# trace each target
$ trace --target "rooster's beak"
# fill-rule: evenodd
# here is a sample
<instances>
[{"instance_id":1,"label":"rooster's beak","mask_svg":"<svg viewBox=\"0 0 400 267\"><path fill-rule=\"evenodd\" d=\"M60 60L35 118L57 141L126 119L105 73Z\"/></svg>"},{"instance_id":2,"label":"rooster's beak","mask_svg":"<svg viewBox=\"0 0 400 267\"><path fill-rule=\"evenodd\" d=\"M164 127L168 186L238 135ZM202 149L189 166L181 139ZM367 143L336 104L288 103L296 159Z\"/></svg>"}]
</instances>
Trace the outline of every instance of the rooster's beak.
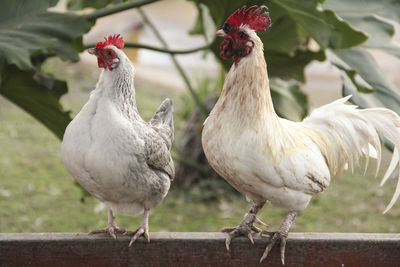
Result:
<instances>
[{"instance_id":1,"label":"rooster's beak","mask_svg":"<svg viewBox=\"0 0 400 267\"><path fill-rule=\"evenodd\" d=\"M97 57L97 49L95 48L89 48L88 51L89 54L96 55Z\"/></svg>"},{"instance_id":2,"label":"rooster's beak","mask_svg":"<svg viewBox=\"0 0 400 267\"><path fill-rule=\"evenodd\" d=\"M221 29L216 32L216 36L224 37L226 35L224 31Z\"/></svg>"}]
</instances>

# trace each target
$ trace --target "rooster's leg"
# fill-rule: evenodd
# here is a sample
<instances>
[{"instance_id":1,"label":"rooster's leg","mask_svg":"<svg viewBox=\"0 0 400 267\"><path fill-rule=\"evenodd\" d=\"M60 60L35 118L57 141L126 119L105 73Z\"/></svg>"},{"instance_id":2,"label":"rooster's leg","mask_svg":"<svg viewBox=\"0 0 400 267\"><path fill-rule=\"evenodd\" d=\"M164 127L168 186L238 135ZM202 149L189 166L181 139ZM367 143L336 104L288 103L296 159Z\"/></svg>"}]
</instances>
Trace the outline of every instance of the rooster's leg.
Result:
<instances>
[{"instance_id":1,"label":"rooster's leg","mask_svg":"<svg viewBox=\"0 0 400 267\"><path fill-rule=\"evenodd\" d=\"M239 236L243 235L248 237L253 245L254 243L253 238L251 233L253 231L258 233L262 231L262 230L253 225L255 222L263 226L267 226L266 224L262 222L259 218L256 217L256 215L259 211L264 206L265 202L266 201L262 202L254 203L253 205L242 221L237 227L231 228L224 228L223 227L222 232L230 233L226 239L226 248L229 252L231 240L236 237Z\"/></svg>"},{"instance_id":2,"label":"rooster's leg","mask_svg":"<svg viewBox=\"0 0 400 267\"><path fill-rule=\"evenodd\" d=\"M273 233L268 245L265 250L260 260L260 263L266 258L276 242L279 238L281 240L280 247L281 256L281 260L283 265L285 264L285 252L286 240L288 236L288 233L298 213L297 211L290 211L287 215L280 228L277 232Z\"/></svg>"},{"instance_id":3,"label":"rooster's leg","mask_svg":"<svg viewBox=\"0 0 400 267\"><path fill-rule=\"evenodd\" d=\"M114 233L123 233L127 232L125 230L120 228L116 225L114 221L115 217L113 215L112 209L108 207L108 225L105 229L95 230L89 232L89 235L93 234L102 233L107 233L115 239L116 238L116 234Z\"/></svg>"},{"instance_id":4,"label":"rooster's leg","mask_svg":"<svg viewBox=\"0 0 400 267\"><path fill-rule=\"evenodd\" d=\"M150 239L148 229L148 222L150 210L148 209L144 209L144 214L141 226L136 230L132 232L127 232L124 234L129 235L133 235L129 244L129 248L137 239L137 238L141 236L142 235L145 237L148 242L150 242Z\"/></svg>"}]
</instances>

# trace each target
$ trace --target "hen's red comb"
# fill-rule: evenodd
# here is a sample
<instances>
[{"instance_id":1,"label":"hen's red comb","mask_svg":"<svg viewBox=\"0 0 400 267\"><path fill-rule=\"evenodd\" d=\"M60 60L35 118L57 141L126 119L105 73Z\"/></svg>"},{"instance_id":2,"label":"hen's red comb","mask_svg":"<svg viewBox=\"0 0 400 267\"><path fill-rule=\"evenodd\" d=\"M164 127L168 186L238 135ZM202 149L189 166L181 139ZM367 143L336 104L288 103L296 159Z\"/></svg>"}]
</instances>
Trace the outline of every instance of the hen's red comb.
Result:
<instances>
[{"instance_id":1,"label":"hen's red comb","mask_svg":"<svg viewBox=\"0 0 400 267\"><path fill-rule=\"evenodd\" d=\"M252 30L259 31L263 31L269 28L271 21L268 12L263 12L267 7L263 5L257 8L257 6L252 6L246 10L246 6L244 6L240 9L239 9L228 18L225 23L229 24L235 27L239 27L241 25L248 25Z\"/></svg>"},{"instance_id":2,"label":"hen's red comb","mask_svg":"<svg viewBox=\"0 0 400 267\"><path fill-rule=\"evenodd\" d=\"M108 38L104 37L105 41L103 42L99 42L96 44L96 48L102 48L108 45L113 45L117 47L118 49L122 49L124 46L124 41L122 36L119 35L121 34L117 34L113 35L110 35Z\"/></svg>"}]
</instances>

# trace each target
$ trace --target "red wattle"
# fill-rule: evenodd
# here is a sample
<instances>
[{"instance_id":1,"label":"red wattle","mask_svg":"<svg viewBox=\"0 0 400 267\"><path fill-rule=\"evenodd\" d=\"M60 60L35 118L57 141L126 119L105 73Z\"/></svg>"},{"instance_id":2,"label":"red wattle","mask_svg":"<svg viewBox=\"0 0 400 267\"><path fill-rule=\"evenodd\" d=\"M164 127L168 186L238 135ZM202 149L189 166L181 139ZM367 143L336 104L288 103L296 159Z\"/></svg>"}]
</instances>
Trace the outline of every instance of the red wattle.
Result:
<instances>
[{"instance_id":1,"label":"red wattle","mask_svg":"<svg viewBox=\"0 0 400 267\"><path fill-rule=\"evenodd\" d=\"M99 58L97 58L98 63L98 67L101 68L106 68L106 66L104 62L104 61Z\"/></svg>"}]
</instances>

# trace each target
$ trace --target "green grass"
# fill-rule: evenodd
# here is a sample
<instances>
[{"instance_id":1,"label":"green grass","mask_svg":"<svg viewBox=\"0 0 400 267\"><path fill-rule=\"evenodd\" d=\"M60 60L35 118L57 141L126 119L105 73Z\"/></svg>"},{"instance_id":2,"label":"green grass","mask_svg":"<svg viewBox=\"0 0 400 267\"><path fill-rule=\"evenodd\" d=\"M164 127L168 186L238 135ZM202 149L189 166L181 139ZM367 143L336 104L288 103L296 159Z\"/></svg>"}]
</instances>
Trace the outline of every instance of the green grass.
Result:
<instances>
[{"instance_id":1,"label":"green grass","mask_svg":"<svg viewBox=\"0 0 400 267\"><path fill-rule=\"evenodd\" d=\"M65 169L60 160L60 141L42 125L8 101L0 97L0 232L82 232L105 227L107 221L106 210L95 198L85 198L85 202L81 202L82 192ZM379 181L370 174L364 177L357 170L354 175L347 173L338 178L333 178L331 187L326 192L314 197L308 208L296 219L293 231L334 232L399 232L400 206L399 202L386 216L381 214L393 193L396 181L391 179L383 189L378 186ZM231 194L227 191L218 201L201 201L203 192L198 186L190 190L183 191L173 188L163 203L154 210L150 218L150 231L219 231L222 227L237 225L250 206L248 202L238 195ZM86 101L90 90L95 86L98 73L94 74L82 71L78 66L67 67L66 72L58 71L57 75L68 80L72 91L63 100L64 105L75 114ZM137 95L139 109L146 118L150 117L166 95L150 88L137 88ZM271 229L277 229L285 215L285 211L267 204L260 214L261 219L269 224ZM117 222L120 226L133 230L140 224L141 216L132 217L117 215ZM177 110L184 105L181 96L172 94ZM214 185L221 186L222 182Z\"/></svg>"}]
</instances>

